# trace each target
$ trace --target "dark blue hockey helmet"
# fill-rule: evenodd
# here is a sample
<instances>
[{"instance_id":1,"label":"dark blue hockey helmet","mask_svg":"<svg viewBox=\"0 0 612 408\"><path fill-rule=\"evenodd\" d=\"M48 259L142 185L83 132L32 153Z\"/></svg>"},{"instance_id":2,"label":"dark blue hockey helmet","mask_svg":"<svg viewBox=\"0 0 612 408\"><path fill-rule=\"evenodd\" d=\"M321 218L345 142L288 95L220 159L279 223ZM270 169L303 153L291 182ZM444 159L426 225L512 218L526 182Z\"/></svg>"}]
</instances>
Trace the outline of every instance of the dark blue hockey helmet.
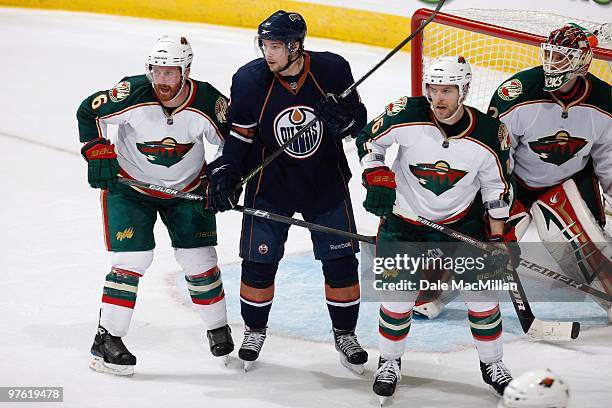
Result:
<instances>
[{"instance_id":1,"label":"dark blue hockey helmet","mask_svg":"<svg viewBox=\"0 0 612 408\"><path fill-rule=\"evenodd\" d=\"M287 12L283 10L279 10L274 13L259 25L257 38L261 48L261 40L276 40L285 42L288 45L297 41L300 41L300 49L303 49L303 45L307 30L306 24L303 18L300 14L293 12ZM290 51L295 51L290 46Z\"/></svg>"}]
</instances>

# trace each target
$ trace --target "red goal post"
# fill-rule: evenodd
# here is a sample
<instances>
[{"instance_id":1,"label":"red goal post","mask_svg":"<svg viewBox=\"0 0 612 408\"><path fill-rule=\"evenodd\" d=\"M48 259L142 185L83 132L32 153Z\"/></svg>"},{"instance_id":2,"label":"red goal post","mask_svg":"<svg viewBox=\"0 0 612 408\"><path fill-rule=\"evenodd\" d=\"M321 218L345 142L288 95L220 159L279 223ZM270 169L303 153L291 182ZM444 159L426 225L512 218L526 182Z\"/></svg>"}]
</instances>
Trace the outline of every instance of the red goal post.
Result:
<instances>
[{"instance_id":1,"label":"red goal post","mask_svg":"<svg viewBox=\"0 0 612 408\"><path fill-rule=\"evenodd\" d=\"M549 32L569 22L575 22L590 30L600 30L599 46L594 48L594 59L589 70L607 83L612 82L612 29L609 24L599 24L553 14L532 11L467 9L450 11L445 13L440 12L426 28L414 38L411 44L411 78L413 96L422 95L422 83L423 69L431 59L446 55L462 55L470 62L473 72L473 79L467 103L485 111L495 89L507 78L520 70L541 64L539 53L540 43L544 42ZM413 32L434 11L429 9L418 9L412 17L411 28Z\"/></svg>"}]
</instances>

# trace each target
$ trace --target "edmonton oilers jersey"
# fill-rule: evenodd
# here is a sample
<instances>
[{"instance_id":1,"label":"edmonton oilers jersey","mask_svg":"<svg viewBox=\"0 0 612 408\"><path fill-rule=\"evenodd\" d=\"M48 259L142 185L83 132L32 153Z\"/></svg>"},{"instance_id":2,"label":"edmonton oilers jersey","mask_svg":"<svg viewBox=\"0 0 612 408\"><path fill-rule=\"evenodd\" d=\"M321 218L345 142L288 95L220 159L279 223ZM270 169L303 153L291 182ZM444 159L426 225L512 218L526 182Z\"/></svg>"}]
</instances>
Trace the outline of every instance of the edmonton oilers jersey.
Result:
<instances>
[{"instance_id":1,"label":"edmonton oilers jersey","mask_svg":"<svg viewBox=\"0 0 612 408\"><path fill-rule=\"evenodd\" d=\"M229 119L231 126L230 136L226 141L223 152L224 159L240 167L243 175L247 174L311 120L315 118L314 108L319 100L328 93L340 94L354 82L348 62L338 55L326 52L304 52L304 66L300 74L293 77L283 77L270 71L264 59L260 58L241 67L233 77L230 102ZM351 176L342 145L342 138L357 132L365 125L365 109L355 90L347 97L359 109L354 124L338 135L334 135L319 121L293 142L258 175L247 184L245 204L257 208L280 209L290 212L323 212L335 206L349 194L347 184Z\"/></svg>"}]
</instances>

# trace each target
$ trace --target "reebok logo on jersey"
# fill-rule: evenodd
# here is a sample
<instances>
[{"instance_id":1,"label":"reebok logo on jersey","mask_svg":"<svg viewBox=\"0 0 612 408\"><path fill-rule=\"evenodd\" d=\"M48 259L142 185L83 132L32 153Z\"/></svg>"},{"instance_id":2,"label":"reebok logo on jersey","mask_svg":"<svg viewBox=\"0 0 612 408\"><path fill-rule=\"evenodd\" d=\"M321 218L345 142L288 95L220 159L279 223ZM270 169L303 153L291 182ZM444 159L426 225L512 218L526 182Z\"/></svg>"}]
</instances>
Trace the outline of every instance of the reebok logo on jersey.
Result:
<instances>
[{"instance_id":1,"label":"reebok logo on jersey","mask_svg":"<svg viewBox=\"0 0 612 408\"><path fill-rule=\"evenodd\" d=\"M279 146L283 144L289 139L303 128L305 124L316 118L314 111L311 107L302 105L287 108L279 113L274 120L273 128L275 137ZM322 140L323 132L323 126L320 120L316 120L313 126L289 144L284 153L296 159L304 159L313 155L319 148Z\"/></svg>"},{"instance_id":2,"label":"reebok logo on jersey","mask_svg":"<svg viewBox=\"0 0 612 408\"><path fill-rule=\"evenodd\" d=\"M438 196L455 186L468 172L466 171L456 169L452 169L448 163L444 161L439 161L434 164L428 163L419 163L416 165L410 165L409 167L411 172L418 180L423 187L431 191Z\"/></svg>"},{"instance_id":3,"label":"reebok logo on jersey","mask_svg":"<svg viewBox=\"0 0 612 408\"><path fill-rule=\"evenodd\" d=\"M509 101L514 99L521 94L523 89L521 81L517 79L512 79L507 81L498 88L498 96L505 101Z\"/></svg>"},{"instance_id":4,"label":"reebok logo on jersey","mask_svg":"<svg viewBox=\"0 0 612 408\"><path fill-rule=\"evenodd\" d=\"M194 145L194 143L181 144L171 137L167 137L162 140L142 143L137 143L137 147L140 153L146 156L149 162L156 165L161 165L169 168L182 160L185 155L189 152Z\"/></svg>"},{"instance_id":5,"label":"reebok logo on jersey","mask_svg":"<svg viewBox=\"0 0 612 408\"><path fill-rule=\"evenodd\" d=\"M528 143L530 148L542 161L560 166L574 157L582 149L589 143L584 139L571 136L567 131L561 130L556 133L555 135L543 137L537 140Z\"/></svg>"},{"instance_id":6,"label":"reebok logo on jersey","mask_svg":"<svg viewBox=\"0 0 612 408\"><path fill-rule=\"evenodd\" d=\"M225 169L229 166L227 163L216 168L211 171L211 175L213 175L217 173L217 172Z\"/></svg>"}]
</instances>

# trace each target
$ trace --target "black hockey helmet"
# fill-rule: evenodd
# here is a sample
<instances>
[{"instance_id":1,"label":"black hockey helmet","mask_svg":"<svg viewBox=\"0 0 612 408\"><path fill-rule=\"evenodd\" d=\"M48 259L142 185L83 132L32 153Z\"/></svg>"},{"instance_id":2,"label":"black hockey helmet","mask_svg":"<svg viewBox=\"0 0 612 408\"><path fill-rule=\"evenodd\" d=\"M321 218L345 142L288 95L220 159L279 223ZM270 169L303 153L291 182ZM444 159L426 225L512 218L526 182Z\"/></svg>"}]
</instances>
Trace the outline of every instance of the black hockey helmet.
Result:
<instances>
[{"instance_id":1,"label":"black hockey helmet","mask_svg":"<svg viewBox=\"0 0 612 408\"><path fill-rule=\"evenodd\" d=\"M300 50L303 50L303 45L307 30L306 24L303 18L300 14L293 12L287 12L283 10L278 10L261 23L258 28L258 33L257 37L259 46L262 47L261 40L276 40L285 42L288 46L290 52L296 51L289 45L299 40L300 44Z\"/></svg>"}]
</instances>

